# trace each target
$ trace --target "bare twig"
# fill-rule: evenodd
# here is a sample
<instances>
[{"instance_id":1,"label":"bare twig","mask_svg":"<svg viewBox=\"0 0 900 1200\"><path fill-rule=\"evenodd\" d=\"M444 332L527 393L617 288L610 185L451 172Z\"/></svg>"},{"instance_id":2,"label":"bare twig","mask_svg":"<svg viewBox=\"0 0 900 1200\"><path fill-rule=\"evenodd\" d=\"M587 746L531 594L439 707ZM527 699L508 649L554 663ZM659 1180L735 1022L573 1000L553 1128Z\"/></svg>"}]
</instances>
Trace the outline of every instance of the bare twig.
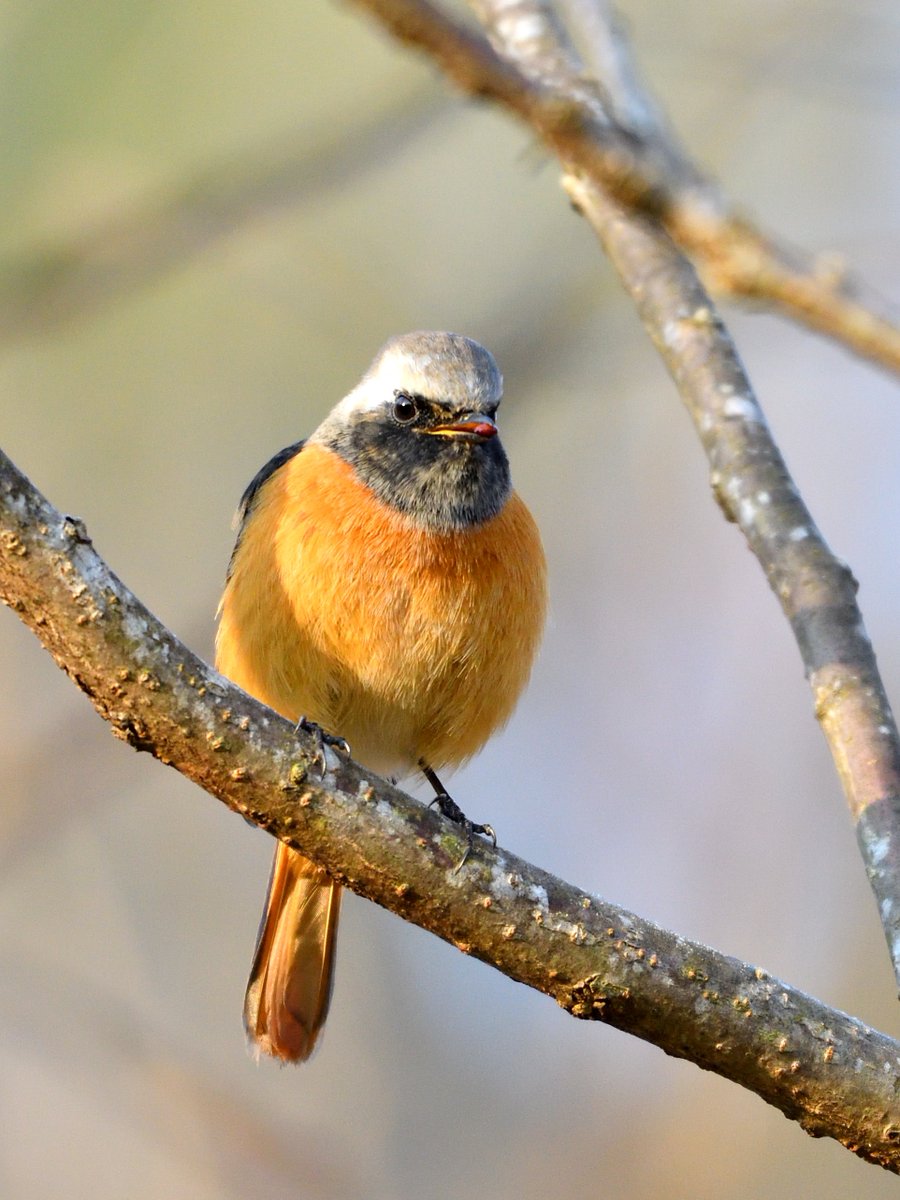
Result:
<instances>
[{"instance_id":1,"label":"bare twig","mask_svg":"<svg viewBox=\"0 0 900 1200\"><path fill-rule=\"evenodd\" d=\"M601 105L547 0L472 0L472 6L504 54L450 21L425 0L355 0L375 12L398 37L430 52L454 80L504 103L533 126L567 165L566 187L572 199L596 229L668 367L697 426L711 464L713 489L727 516L739 523L793 627L813 693L817 714L832 753L856 826L859 844L878 905L896 978L900 985L900 738L855 598L856 585L847 567L831 554L799 496L770 433L736 351L694 271L653 218L629 213L621 198L667 218L667 205L639 192L647 178L637 168L637 190L623 187L620 171L608 169L610 137L614 143L619 133L604 126Z\"/></svg>"},{"instance_id":2,"label":"bare twig","mask_svg":"<svg viewBox=\"0 0 900 1200\"><path fill-rule=\"evenodd\" d=\"M580 32L591 69L602 84L609 109L626 128L637 131L644 140L664 144L677 166L673 179L691 179L721 219L732 221L735 237L701 251L696 264L712 291L774 308L896 371L900 331L897 310L888 311L881 298L868 294L840 255L828 252L812 256L766 235L741 212L728 213L720 192L690 159L668 122L662 106L640 75L630 43L613 8L606 0L560 0L576 35ZM888 357L883 360L863 347L880 343ZM676 227L669 230L679 241Z\"/></svg>"},{"instance_id":3,"label":"bare twig","mask_svg":"<svg viewBox=\"0 0 900 1200\"><path fill-rule=\"evenodd\" d=\"M461 58L450 57L444 64L460 86L474 95L492 96L525 118L566 161L589 171L624 202L660 215L675 238L694 255L711 288L777 310L893 371L900 371L900 332L895 315L865 289L836 254L806 255L766 235L738 211L726 208L716 187L685 157L633 68L628 46L601 0L565 0L603 50L598 57L602 90L585 82L578 103L539 102L517 94L522 80L505 80L498 62L483 58L475 70ZM382 154L395 149L397 137L415 129L422 112L390 119L375 134L369 126L350 139L308 154L288 144L250 160L214 165L184 185L80 235L28 251L4 265L5 284L0 289L0 339L39 332L107 306L125 292L147 283L263 214L291 205L326 183L340 182L368 158L363 146L382 145ZM465 33L423 0L355 0L380 13L397 34L432 51L449 29ZM599 127L590 132L584 105L590 96Z\"/></svg>"},{"instance_id":4,"label":"bare twig","mask_svg":"<svg viewBox=\"0 0 900 1200\"><path fill-rule=\"evenodd\" d=\"M377 17L398 39L429 54L456 85L469 94L495 100L527 123L570 171L585 175L624 205L657 217L680 246L693 256L712 285L723 291L771 307L896 373L900 373L900 327L894 315L880 311L874 301L861 302L858 288L845 271L836 270L834 255L816 260L778 243L760 231L745 215L725 207L717 191L667 139L648 136L647 125L627 126L615 120L600 91L583 75L564 92L525 76L476 35L459 25L427 0L351 0ZM514 21L517 0L510 0L501 19ZM549 12L548 4L536 6Z\"/></svg>"},{"instance_id":5,"label":"bare twig","mask_svg":"<svg viewBox=\"0 0 900 1200\"><path fill-rule=\"evenodd\" d=\"M569 195L593 226L636 304L642 319L677 384L708 456L714 493L726 516L739 525L791 624L813 695L816 714L828 742L856 827L860 849L877 903L895 974L900 984L900 738L856 597L857 585L848 567L832 555L797 490L769 430L738 355L691 266L664 233L647 220L625 212L588 181L571 176L565 181Z\"/></svg>"},{"instance_id":6,"label":"bare twig","mask_svg":"<svg viewBox=\"0 0 900 1200\"><path fill-rule=\"evenodd\" d=\"M324 772L317 766L317 742L231 684L192 654L144 608L98 557L81 522L56 512L0 452L0 596L32 629L121 738L181 771L248 819L307 854L352 889L554 999L574 1016L607 1022L750 1088L816 1136L831 1136L867 1160L900 1173L900 1043L741 962L668 932L484 843L459 875L453 871L461 850L460 833L433 812L329 748Z\"/></svg>"}]
</instances>

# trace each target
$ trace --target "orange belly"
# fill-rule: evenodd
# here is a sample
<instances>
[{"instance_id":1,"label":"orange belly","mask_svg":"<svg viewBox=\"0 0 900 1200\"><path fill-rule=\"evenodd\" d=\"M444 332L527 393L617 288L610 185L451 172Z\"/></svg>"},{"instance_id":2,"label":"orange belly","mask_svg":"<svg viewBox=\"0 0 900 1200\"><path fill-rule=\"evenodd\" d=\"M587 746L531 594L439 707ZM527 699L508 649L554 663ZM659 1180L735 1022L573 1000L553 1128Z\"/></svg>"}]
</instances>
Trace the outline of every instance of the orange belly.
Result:
<instances>
[{"instance_id":1,"label":"orange belly","mask_svg":"<svg viewBox=\"0 0 900 1200\"><path fill-rule=\"evenodd\" d=\"M223 599L217 643L217 664L222 673L291 720L303 715L348 740L355 758L382 774L402 774L422 759L437 769L466 760L507 720L526 682L543 625L546 603L546 570L539 535L527 508L514 492L497 517L463 531L437 532L422 528L377 499L340 457L319 445L307 445L264 484L245 529Z\"/></svg>"}]
</instances>

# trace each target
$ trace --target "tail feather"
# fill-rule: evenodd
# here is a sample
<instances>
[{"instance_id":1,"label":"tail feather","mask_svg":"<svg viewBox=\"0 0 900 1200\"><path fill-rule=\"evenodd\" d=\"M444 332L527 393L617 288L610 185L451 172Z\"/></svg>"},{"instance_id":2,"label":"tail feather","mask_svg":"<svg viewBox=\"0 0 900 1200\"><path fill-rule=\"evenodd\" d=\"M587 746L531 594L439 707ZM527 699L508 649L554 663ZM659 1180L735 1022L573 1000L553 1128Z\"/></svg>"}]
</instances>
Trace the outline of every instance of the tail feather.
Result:
<instances>
[{"instance_id":1,"label":"tail feather","mask_svg":"<svg viewBox=\"0 0 900 1200\"><path fill-rule=\"evenodd\" d=\"M276 849L268 893L245 998L244 1019L248 1035L261 1051L286 1061L303 1061L311 1055L327 1015L333 983L336 937L342 889L321 869L282 843Z\"/></svg>"}]
</instances>

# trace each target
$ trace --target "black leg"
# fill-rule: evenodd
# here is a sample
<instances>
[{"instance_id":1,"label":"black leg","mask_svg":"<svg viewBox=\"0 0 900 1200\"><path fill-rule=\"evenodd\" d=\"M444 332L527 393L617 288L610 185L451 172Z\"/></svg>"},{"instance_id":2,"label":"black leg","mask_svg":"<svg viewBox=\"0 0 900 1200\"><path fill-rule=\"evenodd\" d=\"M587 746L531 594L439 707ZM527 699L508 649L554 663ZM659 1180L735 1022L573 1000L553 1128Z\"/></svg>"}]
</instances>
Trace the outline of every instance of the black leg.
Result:
<instances>
[{"instance_id":1,"label":"black leg","mask_svg":"<svg viewBox=\"0 0 900 1200\"><path fill-rule=\"evenodd\" d=\"M468 818L447 792L435 772L421 759L419 765L423 774L436 793L429 806L437 806L440 812L449 820L463 827L465 831L467 844L462 858L453 873L458 872L468 859L474 843L474 834L490 837L495 848L497 844L495 831L491 825L474 823Z\"/></svg>"}]
</instances>

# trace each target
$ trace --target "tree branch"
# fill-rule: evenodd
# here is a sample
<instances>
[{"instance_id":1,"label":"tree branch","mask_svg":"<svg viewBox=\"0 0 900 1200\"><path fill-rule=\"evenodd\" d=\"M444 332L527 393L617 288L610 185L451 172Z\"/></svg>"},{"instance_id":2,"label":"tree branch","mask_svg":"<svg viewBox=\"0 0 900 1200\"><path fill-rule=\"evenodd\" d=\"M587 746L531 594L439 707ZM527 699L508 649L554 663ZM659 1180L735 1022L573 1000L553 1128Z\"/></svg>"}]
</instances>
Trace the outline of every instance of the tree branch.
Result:
<instances>
[{"instance_id":1,"label":"tree branch","mask_svg":"<svg viewBox=\"0 0 900 1200\"><path fill-rule=\"evenodd\" d=\"M570 171L583 175L624 205L657 218L683 249L695 257L712 287L772 308L893 372L900 373L900 326L895 315L880 310L873 300L861 300L861 289L846 271L837 270L834 255L813 259L770 239L743 214L726 206L718 191L649 118L634 123L632 116L642 104L645 114L653 108L649 97L636 98L633 75L625 95L624 73L603 80L601 90L582 71L563 92L542 78L528 77L488 45L482 37L465 29L427 0L351 0L370 12L399 40L429 54L455 84L468 94L497 102L525 122ZM497 10L497 20L511 29L525 8L542 20L553 16L550 4L510 1ZM617 121L606 95L612 95L622 117ZM493 6L475 6L485 13Z\"/></svg>"},{"instance_id":2,"label":"tree branch","mask_svg":"<svg viewBox=\"0 0 900 1200\"><path fill-rule=\"evenodd\" d=\"M483 842L460 874L453 873L463 847L459 831L421 804L328 748L323 770L314 740L234 686L191 653L143 607L97 555L81 522L57 512L0 451L0 598L18 613L122 739L179 770L240 814L320 863L346 886L552 998L574 1016L605 1021L748 1087L815 1135L832 1137L868 1160L900 1173L900 1044L752 967L671 933Z\"/></svg>"},{"instance_id":3,"label":"tree branch","mask_svg":"<svg viewBox=\"0 0 900 1200\"><path fill-rule=\"evenodd\" d=\"M564 30L546 0L471 0L471 5L502 52L455 24L424 0L355 0L377 15L398 37L428 51L456 82L500 101L526 120L558 154L567 170L565 186L574 203L595 228L669 370L694 421L711 465L713 491L727 518L739 524L793 628L813 694L815 706L856 825L859 847L876 897L896 979L900 985L900 738L856 600L856 583L847 567L831 554L802 499L773 440L735 347L691 266L653 216L630 211L623 201L671 223L674 199L665 195L666 175L640 146L632 172L615 167L620 130L604 125L605 115ZM647 183L646 164L663 190L662 200ZM657 126L657 117L644 116L642 127ZM668 149L669 164L680 161L677 150Z\"/></svg>"},{"instance_id":4,"label":"tree branch","mask_svg":"<svg viewBox=\"0 0 900 1200\"><path fill-rule=\"evenodd\" d=\"M739 525L792 627L813 696L815 711L830 749L855 824L859 847L878 906L896 978L900 984L900 738L856 597L857 584L849 568L831 553L798 491L774 441L737 352L689 263L656 226L621 209L588 181L571 176L565 181L570 197L591 223L637 307L644 324L677 383L710 462L713 492L726 517Z\"/></svg>"},{"instance_id":5,"label":"tree branch","mask_svg":"<svg viewBox=\"0 0 900 1200\"><path fill-rule=\"evenodd\" d=\"M742 213L726 207L717 189L684 154L634 69L628 45L602 0L565 0L601 52L596 58L603 90L585 84L579 105L589 98L602 128L592 131L606 155L588 154L581 165L623 201L660 216L678 242L694 256L713 290L773 308L892 371L900 373L900 332L896 315L870 293L836 254L807 255L765 234ZM290 143L243 163L213 164L186 185L78 236L28 252L4 266L5 285L0 286L0 340L44 330L107 305L231 233L252 218L295 202L326 184L339 183L371 158L372 143L382 156L395 150L396 140L415 132L428 113L382 115L342 145L298 152ZM378 14L400 37L434 54L445 30L465 33L430 5L414 0L355 0ZM474 95L493 97L529 122L540 107L515 94L522 81L504 80L498 62L486 57L474 68L464 57L443 64L460 87ZM549 99L543 107L547 130L539 133L551 146L569 144L568 162L578 165L585 134L578 109Z\"/></svg>"}]
</instances>

